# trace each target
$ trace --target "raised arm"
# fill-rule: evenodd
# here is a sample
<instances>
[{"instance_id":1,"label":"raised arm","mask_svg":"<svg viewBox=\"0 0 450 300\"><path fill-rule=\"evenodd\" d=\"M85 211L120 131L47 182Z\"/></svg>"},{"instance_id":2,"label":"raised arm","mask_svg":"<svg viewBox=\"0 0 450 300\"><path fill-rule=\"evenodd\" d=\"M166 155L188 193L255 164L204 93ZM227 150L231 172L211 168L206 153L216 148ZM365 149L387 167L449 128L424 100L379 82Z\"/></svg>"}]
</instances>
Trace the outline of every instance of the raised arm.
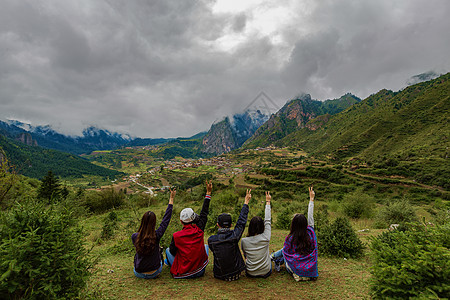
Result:
<instances>
[{"instance_id":1,"label":"raised arm","mask_svg":"<svg viewBox=\"0 0 450 300\"><path fill-rule=\"evenodd\" d=\"M313 189L313 188L312 184L309 188L309 197L310 199L308 207L308 225L314 228L314 214L313 216L314 210L314 203L315 193Z\"/></svg>"},{"instance_id":2,"label":"raised arm","mask_svg":"<svg viewBox=\"0 0 450 300\"><path fill-rule=\"evenodd\" d=\"M271 234L271 196L269 191L266 191L266 199L265 212L264 227L265 225L264 231L263 233L266 238L270 240Z\"/></svg>"},{"instance_id":3,"label":"raised arm","mask_svg":"<svg viewBox=\"0 0 450 300\"><path fill-rule=\"evenodd\" d=\"M212 188L212 180L208 183L207 179L206 181L206 190L207 190L203 204L201 212L199 218L199 222L198 220L197 225L202 231L205 228L209 211L209 206L211 198Z\"/></svg>"},{"instance_id":4,"label":"raised arm","mask_svg":"<svg viewBox=\"0 0 450 300\"><path fill-rule=\"evenodd\" d=\"M173 206L173 202L176 194L176 190L174 189L175 190L170 189L170 196L168 206L162 220L160 225L156 231L156 237L161 238L165 232L170 222L171 216L172 216Z\"/></svg>"},{"instance_id":5,"label":"raised arm","mask_svg":"<svg viewBox=\"0 0 450 300\"><path fill-rule=\"evenodd\" d=\"M244 204L241 210L240 214L233 231L233 236L237 238L241 237L245 228L246 222L247 224L247 220L249 209L248 204L251 198L251 189L247 189Z\"/></svg>"}]
</instances>

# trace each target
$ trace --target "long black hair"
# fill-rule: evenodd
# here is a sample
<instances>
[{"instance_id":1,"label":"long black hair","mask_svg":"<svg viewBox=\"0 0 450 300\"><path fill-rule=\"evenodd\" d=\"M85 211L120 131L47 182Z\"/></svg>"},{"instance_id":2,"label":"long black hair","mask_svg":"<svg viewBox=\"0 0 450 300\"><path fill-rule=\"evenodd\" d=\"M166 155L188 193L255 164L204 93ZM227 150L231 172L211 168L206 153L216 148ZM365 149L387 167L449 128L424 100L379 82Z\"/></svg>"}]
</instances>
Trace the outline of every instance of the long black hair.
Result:
<instances>
[{"instance_id":1,"label":"long black hair","mask_svg":"<svg viewBox=\"0 0 450 300\"><path fill-rule=\"evenodd\" d=\"M156 222L156 217L155 213L151 211L147 211L142 217L140 226L138 231L138 235L136 239L135 246L137 253L144 255L149 255L154 248L156 244L156 234L155 230Z\"/></svg>"},{"instance_id":2,"label":"long black hair","mask_svg":"<svg viewBox=\"0 0 450 300\"><path fill-rule=\"evenodd\" d=\"M262 234L264 231L264 223L263 219L259 216L256 216L252 218L249 224L248 231L248 237L253 236L260 234Z\"/></svg>"},{"instance_id":3,"label":"long black hair","mask_svg":"<svg viewBox=\"0 0 450 300\"><path fill-rule=\"evenodd\" d=\"M291 224L289 236L292 236L292 243L296 249L295 252L303 255L307 255L313 251L312 246L313 244L309 235L307 231L307 220L305 216L301 214L296 214L293 218Z\"/></svg>"}]
</instances>

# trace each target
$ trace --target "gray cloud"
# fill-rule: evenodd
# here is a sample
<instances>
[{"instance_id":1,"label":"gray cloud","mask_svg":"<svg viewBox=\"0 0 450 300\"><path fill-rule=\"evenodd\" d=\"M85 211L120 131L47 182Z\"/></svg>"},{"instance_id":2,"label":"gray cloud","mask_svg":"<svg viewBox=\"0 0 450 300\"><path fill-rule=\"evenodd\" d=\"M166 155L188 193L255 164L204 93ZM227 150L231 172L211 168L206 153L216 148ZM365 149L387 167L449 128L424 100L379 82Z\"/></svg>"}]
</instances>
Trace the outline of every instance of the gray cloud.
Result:
<instances>
[{"instance_id":1,"label":"gray cloud","mask_svg":"<svg viewBox=\"0 0 450 300\"><path fill-rule=\"evenodd\" d=\"M450 38L448 34L450 5L447 0L361 1L288 1L284 4L264 0L260 9L273 10L286 4L289 15L279 19L280 27L269 33L251 31L253 22L259 15L254 11L213 13L213 1L122 1L118 0L50 1L26 1L0 0L0 119L12 118L31 122L35 125L50 124L66 133L79 134L84 127L91 125L144 137L188 136L207 129L214 120L243 109L260 91L264 91L281 105L290 98L302 92L310 93L313 98L324 99L338 97L347 92L365 97L383 88L400 89L411 76L431 70L446 72L450 67ZM222 38L227 37L237 43L229 49L220 47Z\"/></svg>"}]
</instances>

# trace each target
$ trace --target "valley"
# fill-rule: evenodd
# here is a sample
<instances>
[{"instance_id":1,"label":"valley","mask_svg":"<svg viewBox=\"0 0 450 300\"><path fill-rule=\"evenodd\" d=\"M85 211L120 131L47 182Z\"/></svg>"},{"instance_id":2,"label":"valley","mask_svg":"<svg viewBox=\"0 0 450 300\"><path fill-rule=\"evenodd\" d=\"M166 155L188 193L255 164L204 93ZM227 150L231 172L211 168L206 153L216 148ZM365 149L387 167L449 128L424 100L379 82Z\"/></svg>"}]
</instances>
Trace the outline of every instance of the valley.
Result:
<instances>
[{"instance_id":1,"label":"valley","mask_svg":"<svg viewBox=\"0 0 450 300\"><path fill-rule=\"evenodd\" d=\"M442 295L450 292L445 282L448 271L450 204L449 125L449 73L431 81L417 84L396 93L384 90L361 101L351 95L322 104L306 95L291 100L279 111L269 117L258 116L264 123L247 131L226 119L212 125L209 131L187 138L121 140L123 136L89 129L83 139L84 149L95 149L77 155L42 147L45 136L36 137L38 130L26 133L16 127L17 123L0 124L0 163L0 205L2 209L3 257L1 287L19 286L14 292L18 297L28 291L20 288L24 282L36 282L19 275L22 269L39 269L46 277L53 276L43 264L32 265L26 257L38 257L45 261L57 248L49 241L50 246L35 254L36 245L28 244L35 239L44 241L38 234L39 230L49 229L49 235L62 234L56 240L64 240L65 230L58 233L57 228L71 228L72 239L79 244L75 260L87 263L81 270L89 280L80 280L80 297L84 299L144 299L150 296L165 299L174 298L257 298L362 299L380 295L382 286L395 290L399 298L425 294L409 286L422 286L431 280L435 286L433 292ZM200 211L205 191L205 180L213 180L213 191L208 220L205 229L205 239L217 231L216 217L226 211L236 221L247 189L252 189L249 218L264 215L264 193L269 190L272 195L272 234L269 251L279 251L287 234L294 213L306 214L308 187L313 186L316 193L314 217L319 247L319 279L315 282L295 282L285 271L275 272L267 279L242 278L232 283L220 282L213 277L212 256L204 277L190 282L173 280L166 266L155 284L136 278L132 273L135 250L129 238L139 227L142 214L149 210L154 211L159 222L163 216L171 187L177 190L172 219L160 243L163 248L168 247L173 233L181 229L178 215L185 206ZM390 272L404 272L404 261L417 271L403 273L407 288L396 291L398 284L388 281L395 277ZM383 256L389 254L402 255L402 261ZM241 114L241 119L253 125L248 115ZM439 267L427 267L432 263L421 255L426 255ZM379 261L384 259L391 265L387 270ZM73 141L59 148L73 145Z\"/></svg>"}]
</instances>

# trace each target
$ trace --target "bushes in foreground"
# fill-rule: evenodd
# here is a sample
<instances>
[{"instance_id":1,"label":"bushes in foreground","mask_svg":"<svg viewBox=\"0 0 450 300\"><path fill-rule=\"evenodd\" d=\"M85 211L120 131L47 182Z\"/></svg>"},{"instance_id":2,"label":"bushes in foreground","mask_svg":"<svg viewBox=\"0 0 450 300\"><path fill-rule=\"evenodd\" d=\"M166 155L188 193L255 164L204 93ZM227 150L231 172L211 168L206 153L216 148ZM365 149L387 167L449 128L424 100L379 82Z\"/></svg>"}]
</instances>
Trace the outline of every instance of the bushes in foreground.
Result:
<instances>
[{"instance_id":1,"label":"bushes in foreground","mask_svg":"<svg viewBox=\"0 0 450 300\"><path fill-rule=\"evenodd\" d=\"M407 199L403 199L389 202L385 207L380 208L376 217L376 227L381 228L387 228L391 224L399 224L404 225L404 224L417 221L417 217L414 209Z\"/></svg>"},{"instance_id":2,"label":"bushes in foreground","mask_svg":"<svg viewBox=\"0 0 450 300\"><path fill-rule=\"evenodd\" d=\"M83 234L70 212L54 206L46 207L42 204L28 203L24 205L17 205L1 215L0 224L0 299L6 299L29 298L33 299L64 298L68 299L76 298L84 287L90 274L89 269L92 263L87 256L87 252L83 244Z\"/></svg>"},{"instance_id":3,"label":"bushes in foreground","mask_svg":"<svg viewBox=\"0 0 450 300\"><path fill-rule=\"evenodd\" d=\"M364 247L363 244L356 234L349 221L347 218L340 217L320 231L320 234L318 238L319 248L319 252L326 255L349 258L357 258L362 256Z\"/></svg>"},{"instance_id":4,"label":"bushes in foreground","mask_svg":"<svg viewBox=\"0 0 450 300\"><path fill-rule=\"evenodd\" d=\"M373 197L364 192L360 189L356 191L351 193L349 193L344 195L343 200L343 211L348 217L357 219L363 217L370 217L372 213L374 206L374 201Z\"/></svg>"},{"instance_id":5,"label":"bushes in foreground","mask_svg":"<svg viewBox=\"0 0 450 300\"><path fill-rule=\"evenodd\" d=\"M372 273L373 277L371 287L375 299L409 299L413 298L428 299L447 298L450 294L450 286L448 282L450 275L450 224L438 227L427 227L421 224L413 226L410 230L386 232L372 239L371 246L373 262Z\"/></svg>"}]
</instances>

